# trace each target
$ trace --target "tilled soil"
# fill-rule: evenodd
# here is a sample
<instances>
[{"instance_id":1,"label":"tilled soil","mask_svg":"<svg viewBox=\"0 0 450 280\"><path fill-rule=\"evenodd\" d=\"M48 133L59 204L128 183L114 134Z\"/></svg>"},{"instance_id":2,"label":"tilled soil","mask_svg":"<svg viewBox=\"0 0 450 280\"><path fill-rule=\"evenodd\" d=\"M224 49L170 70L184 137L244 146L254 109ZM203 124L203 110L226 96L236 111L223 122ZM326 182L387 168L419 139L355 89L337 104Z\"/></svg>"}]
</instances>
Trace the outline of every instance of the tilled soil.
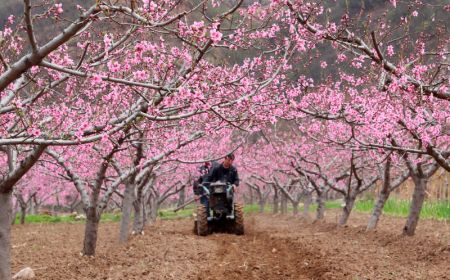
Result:
<instances>
[{"instance_id":1,"label":"tilled soil","mask_svg":"<svg viewBox=\"0 0 450 280\"><path fill-rule=\"evenodd\" d=\"M118 243L118 223L101 223L96 258L82 257L79 253L82 247L84 224L35 224L13 227L13 272L27 266L33 267L38 279L231 279L426 279L450 279L450 224L436 221L421 221L415 237L405 237L400 234L405 219L384 217L377 231L366 233L364 228L368 215L353 213L348 226L338 228L335 224L337 212L328 212L325 221L314 223L299 217L275 215L246 215L246 234L242 236L219 233L200 238L192 233L193 220L187 219L160 221L147 228L145 235L132 237L125 246Z\"/></svg>"}]
</instances>

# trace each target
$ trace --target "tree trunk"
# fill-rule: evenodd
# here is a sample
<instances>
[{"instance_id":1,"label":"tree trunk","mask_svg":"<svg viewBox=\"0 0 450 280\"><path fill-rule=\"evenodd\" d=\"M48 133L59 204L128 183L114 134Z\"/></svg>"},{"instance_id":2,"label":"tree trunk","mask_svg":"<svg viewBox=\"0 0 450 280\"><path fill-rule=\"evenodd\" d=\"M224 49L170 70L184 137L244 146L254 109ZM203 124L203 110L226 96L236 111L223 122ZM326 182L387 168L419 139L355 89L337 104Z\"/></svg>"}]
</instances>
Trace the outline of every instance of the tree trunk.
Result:
<instances>
[{"instance_id":1,"label":"tree trunk","mask_svg":"<svg viewBox=\"0 0 450 280\"><path fill-rule=\"evenodd\" d=\"M248 189L249 189L249 204L252 205L253 205L254 201L254 195L253 190L250 186Z\"/></svg>"},{"instance_id":2,"label":"tree trunk","mask_svg":"<svg viewBox=\"0 0 450 280\"><path fill-rule=\"evenodd\" d=\"M278 189L276 188L274 188L273 205L273 214L278 214L279 210L279 202Z\"/></svg>"},{"instance_id":3,"label":"tree trunk","mask_svg":"<svg viewBox=\"0 0 450 280\"><path fill-rule=\"evenodd\" d=\"M280 202L281 209L281 213L283 214L287 214L288 205L287 204L287 200L288 200L286 195L285 194L281 192L281 204Z\"/></svg>"},{"instance_id":4,"label":"tree trunk","mask_svg":"<svg viewBox=\"0 0 450 280\"><path fill-rule=\"evenodd\" d=\"M148 202L149 206L147 215L148 217L148 221L149 219L152 223L156 221L157 217L158 206L156 205L158 204L157 199L154 194L150 194Z\"/></svg>"},{"instance_id":5,"label":"tree trunk","mask_svg":"<svg viewBox=\"0 0 450 280\"><path fill-rule=\"evenodd\" d=\"M264 213L265 203L266 202L265 199L261 198L259 200L259 213Z\"/></svg>"},{"instance_id":6,"label":"tree trunk","mask_svg":"<svg viewBox=\"0 0 450 280\"><path fill-rule=\"evenodd\" d=\"M177 205L177 207L181 206L181 205L185 204L185 196L186 198L185 190L186 188L185 187L181 189L179 193L179 197Z\"/></svg>"},{"instance_id":7,"label":"tree trunk","mask_svg":"<svg viewBox=\"0 0 450 280\"><path fill-rule=\"evenodd\" d=\"M449 190L448 175L446 172L444 175L444 186L443 184L444 190L444 199L445 201L449 201Z\"/></svg>"},{"instance_id":8,"label":"tree trunk","mask_svg":"<svg viewBox=\"0 0 450 280\"><path fill-rule=\"evenodd\" d=\"M7 280L11 279L11 270L10 255L11 243L10 236L11 238L12 201L12 192L8 192L4 193L0 192L0 279L4 279Z\"/></svg>"},{"instance_id":9,"label":"tree trunk","mask_svg":"<svg viewBox=\"0 0 450 280\"><path fill-rule=\"evenodd\" d=\"M317 205L318 203L316 214L316 220L321 220L324 218L325 206L325 201L324 196L325 196L323 192L319 192L321 193L317 193Z\"/></svg>"},{"instance_id":10,"label":"tree trunk","mask_svg":"<svg viewBox=\"0 0 450 280\"><path fill-rule=\"evenodd\" d=\"M26 205L23 206L22 204L20 207L21 212L20 221L21 226L22 225L25 224L26 213L26 209L27 209Z\"/></svg>"},{"instance_id":11,"label":"tree trunk","mask_svg":"<svg viewBox=\"0 0 450 280\"><path fill-rule=\"evenodd\" d=\"M36 195L33 197L34 205L34 214L40 213L39 212L39 210L40 204L38 203Z\"/></svg>"},{"instance_id":12,"label":"tree trunk","mask_svg":"<svg viewBox=\"0 0 450 280\"><path fill-rule=\"evenodd\" d=\"M11 225L14 225L15 223L16 218L18 211L17 209L18 205L17 207L18 202L16 202L14 206L13 204L12 211Z\"/></svg>"},{"instance_id":13,"label":"tree trunk","mask_svg":"<svg viewBox=\"0 0 450 280\"><path fill-rule=\"evenodd\" d=\"M310 210L310 206L312 202L312 194L311 192L307 192L305 196L304 204L303 213L304 218L308 219L311 217L309 216Z\"/></svg>"},{"instance_id":14,"label":"tree trunk","mask_svg":"<svg viewBox=\"0 0 450 280\"><path fill-rule=\"evenodd\" d=\"M351 212L353 208L356 197L356 195L348 195L345 199L345 205L342 212L339 222L339 225L345 225L347 222Z\"/></svg>"},{"instance_id":15,"label":"tree trunk","mask_svg":"<svg viewBox=\"0 0 450 280\"><path fill-rule=\"evenodd\" d=\"M144 201L146 201L145 199L146 195L143 191L143 186L139 187L141 188L138 188L137 194L134 201L133 200L134 213L133 230L134 234L142 234L146 221L146 209Z\"/></svg>"},{"instance_id":16,"label":"tree trunk","mask_svg":"<svg viewBox=\"0 0 450 280\"><path fill-rule=\"evenodd\" d=\"M424 202L427 183L427 178L418 177L413 179L415 186L413 196L411 204L408 218L405 226L403 229L403 234L410 236L414 235L419 219L420 213Z\"/></svg>"},{"instance_id":17,"label":"tree trunk","mask_svg":"<svg viewBox=\"0 0 450 280\"><path fill-rule=\"evenodd\" d=\"M86 214L86 219L85 232L83 252L84 255L91 256L95 255L96 246L100 216L95 206L93 208L92 206L87 209Z\"/></svg>"},{"instance_id":18,"label":"tree trunk","mask_svg":"<svg viewBox=\"0 0 450 280\"><path fill-rule=\"evenodd\" d=\"M123 200L122 205L122 214L120 227L119 240L122 244L126 242L128 238L129 226L131 217L131 213L133 205L134 197L134 193L135 185L130 183L128 183L125 188Z\"/></svg>"},{"instance_id":19,"label":"tree trunk","mask_svg":"<svg viewBox=\"0 0 450 280\"><path fill-rule=\"evenodd\" d=\"M377 224L382 213L382 211L387 200L390 194L390 191L384 190L385 191L382 190L379 194L372 214L369 220L366 230L369 231L375 229L377 226Z\"/></svg>"},{"instance_id":20,"label":"tree trunk","mask_svg":"<svg viewBox=\"0 0 450 280\"><path fill-rule=\"evenodd\" d=\"M292 202L293 208L293 215L296 216L298 215L299 211L299 202L301 201L295 201L297 202Z\"/></svg>"},{"instance_id":21,"label":"tree trunk","mask_svg":"<svg viewBox=\"0 0 450 280\"><path fill-rule=\"evenodd\" d=\"M29 198L30 207L29 214L34 215L36 214L35 210L35 206L33 198L31 198L30 200Z\"/></svg>"},{"instance_id":22,"label":"tree trunk","mask_svg":"<svg viewBox=\"0 0 450 280\"><path fill-rule=\"evenodd\" d=\"M144 195L141 199L140 208L141 206L142 220L142 230L146 225L148 220L148 216L149 208L147 204L145 203L146 199L147 198L145 197L149 195Z\"/></svg>"},{"instance_id":23,"label":"tree trunk","mask_svg":"<svg viewBox=\"0 0 450 280\"><path fill-rule=\"evenodd\" d=\"M144 207L142 207L142 203L141 199L138 199L133 202L134 209L134 213L133 232L136 234L140 234L144 231L143 230L145 223L145 218Z\"/></svg>"}]
</instances>

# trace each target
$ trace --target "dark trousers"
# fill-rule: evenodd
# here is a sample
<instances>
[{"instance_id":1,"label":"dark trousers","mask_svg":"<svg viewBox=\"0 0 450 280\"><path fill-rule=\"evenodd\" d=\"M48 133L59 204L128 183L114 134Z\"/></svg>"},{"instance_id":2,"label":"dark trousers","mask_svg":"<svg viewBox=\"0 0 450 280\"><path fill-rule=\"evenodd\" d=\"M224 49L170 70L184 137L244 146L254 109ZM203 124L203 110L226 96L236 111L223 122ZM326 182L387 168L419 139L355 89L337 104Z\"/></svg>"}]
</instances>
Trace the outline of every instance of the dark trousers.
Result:
<instances>
[{"instance_id":1,"label":"dark trousers","mask_svg":"<svg viewBox=\"0 0 450 280\"><path fill-rule=\"evenodd\" d=\"M209 201L208 197L206 195L202 195L200 199L200 203L205 206L207 213L207 217L209 217L210 216Z\"/></svg>"}]
</instances>

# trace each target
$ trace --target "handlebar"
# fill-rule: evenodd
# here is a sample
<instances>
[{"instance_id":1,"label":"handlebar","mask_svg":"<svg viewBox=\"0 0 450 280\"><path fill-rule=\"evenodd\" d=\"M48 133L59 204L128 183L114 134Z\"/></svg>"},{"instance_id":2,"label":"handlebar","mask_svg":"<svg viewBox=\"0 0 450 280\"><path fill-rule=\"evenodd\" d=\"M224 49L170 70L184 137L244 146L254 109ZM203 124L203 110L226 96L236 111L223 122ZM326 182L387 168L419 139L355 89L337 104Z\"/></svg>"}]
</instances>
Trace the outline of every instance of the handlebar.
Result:
<instances>
[{"instance_id":1,"label":"handlebar","mask_svg":"<svg viewBox=\"0 0 450 280\"><path fill-rule=\"evenodd\" d=\"M223 183L225 182L216 181L218 182L207 183L209 182L202 183L201 186L203 189L205 193L205 194L209 196L211 193L211 187L226 187L227 193L233 190L233 184L228 183L230 182Z\"/></svg>"}]
</instances>

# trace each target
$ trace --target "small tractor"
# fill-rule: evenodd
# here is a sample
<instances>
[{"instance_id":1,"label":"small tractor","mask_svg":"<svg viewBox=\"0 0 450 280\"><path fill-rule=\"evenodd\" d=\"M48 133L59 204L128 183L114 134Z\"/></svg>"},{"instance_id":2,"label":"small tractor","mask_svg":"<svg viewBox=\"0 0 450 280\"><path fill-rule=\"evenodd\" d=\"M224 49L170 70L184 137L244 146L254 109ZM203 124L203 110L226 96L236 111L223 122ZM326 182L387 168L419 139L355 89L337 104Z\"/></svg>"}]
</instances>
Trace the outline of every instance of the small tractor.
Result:
<instances>
[{"instance_id":1,"label":"small tractor","mask_svg":"<svg viewBox=\"0 0 450 280\"><path fill-rule=\"evenodd\" d=\"M237 235L241 235L244 234L244 227L243 206L235 202L234 195L234 189L232 185L228 183L218 182L206 183L201 185L204 191L202 195L206 196L209 202L209 213L207 212L207 208L202 204L198 204L197 206L194 224L194 233L201 236L205 236L213 232L224 232L233 233Z\"/></svg>"}]
</instances>

